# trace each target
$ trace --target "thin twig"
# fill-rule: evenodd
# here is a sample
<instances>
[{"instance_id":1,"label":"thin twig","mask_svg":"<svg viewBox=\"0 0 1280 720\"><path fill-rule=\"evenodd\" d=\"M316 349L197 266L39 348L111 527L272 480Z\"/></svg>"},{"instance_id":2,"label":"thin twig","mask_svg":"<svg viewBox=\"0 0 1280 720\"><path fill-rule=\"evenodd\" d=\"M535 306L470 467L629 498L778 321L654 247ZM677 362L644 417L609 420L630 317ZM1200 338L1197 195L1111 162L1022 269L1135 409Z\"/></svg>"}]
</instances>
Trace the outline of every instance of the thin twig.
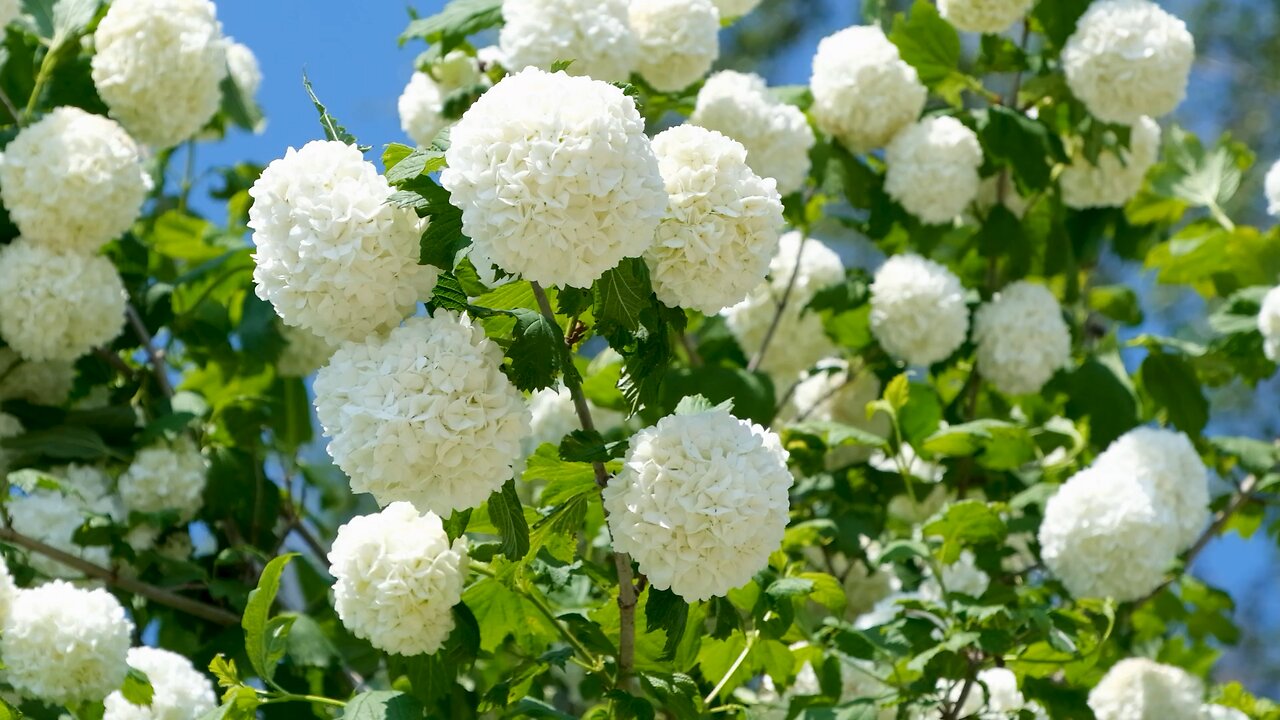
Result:
<instances>
[{"instance_id":1,"label":"thin twig","mask_svg":"<svg viewBox=\"0 0 1280 720\"><path fill-rule=\"evenodd\" d=\"M21 534L9 527L0 527L0 539L49 558L80 572L85 576L101 580L122 590L144 597L157 603L218 624L233 626L240 624L240 618L231 612L116 573L112 569L105 568Z\"/></svg>"},{"instance_id":2,"label":"thin twig","mask_svg":"<svg viewBox=\"0 0 1280 720\"><path fill-rule=\"evenodd\" d=\"M166 367L161 356L154 346L152 338L136 308L131 303L125 308L128 320L144 349L159 387L166 398L173 398L174 391L166 372Z\"/></svg>"},{"instance_id":3,"label":"thin twig","mask_svg":"<svg viewBox=\"0 0 1280 720\"><path fill-rule=\"evenodd\" d=\"M798 246L794 266L782 296L778 302L778 306L759 348L749 362L747 370L753 372L757 370L761 364L768 348L781 322L782 317L787 307L792 292L800 271L802 258L806 244L807 238L802 234Z\"/></svg>"},{"instance_id":4,"label":"thin twig","mask_svg":"<svg viewBox=\"0 0 1280 720\"><path fill-rule=\"evenodd\" d=\"M135 374L133 369L117 354L103 347L94 348L94 353L105 362L126 378L132 379Z\"/></svg>"}]
</instances>

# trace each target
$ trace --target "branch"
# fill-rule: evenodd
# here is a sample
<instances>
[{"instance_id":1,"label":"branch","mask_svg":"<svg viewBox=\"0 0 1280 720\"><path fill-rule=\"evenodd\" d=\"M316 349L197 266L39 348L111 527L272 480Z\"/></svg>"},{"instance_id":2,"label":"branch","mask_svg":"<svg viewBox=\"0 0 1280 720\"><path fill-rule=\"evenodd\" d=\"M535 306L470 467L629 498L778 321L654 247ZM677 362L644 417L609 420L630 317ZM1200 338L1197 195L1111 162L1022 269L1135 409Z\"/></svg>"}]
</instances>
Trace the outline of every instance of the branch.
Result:
<instances>
[{"instance_id":1,"label":"branch","mask_svg":"<svg viewBox=\"0 0 1280 720\"><path fill-rule=\"evenodd\" d=\"M747 370L753 372L758 369L782 319L801 268L801 261L806 244L808 238L802 234L797 251L794 266L775 313L760 346L748 364Z\"/></svg>"},{"instance_id":2,"label":"branch","mask_svg":"<svg viewBox=\"0 0 1280 720\"><path fill-rule=\"evenodd\" d=\"M626 678L632 671L634 662L635 610L637 603L637 593L633 578L629 554L615 551L613 557L618 577L619 587L618 605L620 613L620 628L618 661L619 667L619 678ZM581 385L581 381L576 372L564 372L563 376L565 384L571 395L582 429L588 432L595 432L595 425ZM539 283L530 281L531 287L542 314L552 323L558 325L546 293ZM592 463L597 485L602 488L608 484L609 474L603 462L597 461ZM570 346L565 345L563 350L566 367L572 367L572 352Z\"/></svg>"},{"instance_id":3,"label":"branch","mask_svg":"<svg viewBox=\"0 0 1280 720\"><path fill-rule=\"evenodd\" d=\"M154 602L221 625L236 626L240 624L240 618L233 613L140 581L119 575L113 570L102 567L21 534L9 527L0 527L0 539L47 557L76 570L89 577L101 580L114 587L146 598Z\"/></svg>"},{"instance_id":4,"label":"branch","mask_svg":"<svg viewBox=\"0 0 1280 720\"><path fill-rule=\"evenodd\" d=\"M136 308L130 303L126 308L127 318L135 333L142 344L159 386L166 398L172 398L174 394L173 388L168 378L163 360L153 344L152 338Z\"/></svg>"}]
</instances>

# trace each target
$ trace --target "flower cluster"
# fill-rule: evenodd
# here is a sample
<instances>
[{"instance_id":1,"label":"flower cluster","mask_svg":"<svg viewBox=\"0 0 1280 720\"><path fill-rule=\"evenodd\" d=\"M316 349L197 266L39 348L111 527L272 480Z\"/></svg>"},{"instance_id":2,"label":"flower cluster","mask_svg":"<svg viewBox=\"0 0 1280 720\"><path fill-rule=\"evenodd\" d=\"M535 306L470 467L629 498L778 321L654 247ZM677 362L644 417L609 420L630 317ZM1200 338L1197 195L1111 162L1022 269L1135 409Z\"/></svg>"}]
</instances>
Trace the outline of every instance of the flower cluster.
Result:
<instances>
[{"instance_id":1,"label":"flower cluster","mask_svg":"<svg viewBox=\"0 0 1280 720\"><path fill-rule=\"evenodd\" d=\"M935 224L950 223L977 198L980 183L979 170L983 160L982 150L976 134L957 119L947 116L931 116L897 133L887 147L885 155L886 162L885 191L908 211L926 223Z\"/></svg>"},{"instance_id":2,"label":"flower cluster","mask_svg":"<svg viewBox=\"0 0 1280 720\"><path fill-rule=\"evenodd\" d=\"M37 362L24 359L10 348L0 348L0 400L19 399L40 405L59 406L66 401L75 379L75 368L70 362L58 361Z\"/></svg>"},{"instance_id":3,"label":"flower cluster","mask_svg":"<svg viewBox=\"0 0 1280 720\"><path fill-rule=\"evenodd\" d=\"M914 68L902 60L896 47L878 26L855 26L840 31L822 40L815 55L810 86L814 97L812 114L819 128L837 139L852 151L861 152L884 146L897 133L917 119L925 104L927 93Z\"/></svg>"},{"instance_id":4,"label":"flower cluster","mask_svg":"<svg viewBox=\"0 0 1280 720\"><path fill-rule=\"evenodd\" d=\"M658 228L654 243L645 254L657 298L669 306L695 309L711 315L737 302L762 281L777 249L779 232L783 224L782 205L773 180L760 178L747 166L745 147L719 133L688 124L665 131L652 140L669 199L666 214Z\"/></svg>"},{"instance_id":5,"label":"flower cluster","mask_svg":"<svg viewBox=\"0 0 1280 720\"><path fill-rule=\"evenodd\" d=\"M313 141L268 165L249 192L254 201L248 217L256 247L254 276L258 296L271 302L284 323L301 327L331 342L358 340L395 326L413 310L418 300L429 296L439 273L434 267L418 264L421 223L412 211L391 206L387 201L393 191L388 183L355 147L338 142Z\"/></svg>"},{"instance_id":6,"label":"flower cluster","mask_svg":"<svg viewBox=\"0 0 1280 720\"><path fill-rule=\"evenodd\" d=\"M1067 366L1071 358L1071 336L1058 301L1045 286L1019 281L1006 287L974 313L973 334L977 347L978 370L1003 393L1022 394L1037 392L1058 370Z\"/></svg>"},{"instance_id":7,"label":"flower cluster","mask_svg":"<svg viewBox=\"0 0 1280 720\"><path fill-rule=\"evenodd\" d=\"M1094 462L1094 467L1126 481L1138 483L1153 500L1178 538L1179 549L1189 547L1203 530L1209 519L1208 471L1186 435L1172 430L1141 427L1130 431L1113 442Z\"/></svg>"},{"instance_id":8,"label":"flower cluster","mask_svg":"<svg viewBox=\"0 0 1280 720\"><path fill-rule=\"evenodd\" d=\"M1156 718L1164 720L1203 720L1201 714L1203 687L1199 679L1179 668L1158 663L1145 658L1127 658L1113 665L1088 695L1088 705L1098 720L1146 720Z\"/></svg>"},{"instance_id":9,"label":"flower cluster","mask_svg":"<svg viewBox=\"0 0 1280 720\"><path fill-rule=\"evenodd\" d=\"M329 555L330 572L336 579L334 590L336 611L349 631L387 652L408 656L435 653L455 626L451 608L459 602L468 571L467 541L463 536L450 543L439 517L432 513L421 515L408 503L396 501L377 514L356 517L340 528Z\"/></svg>"},{"instance_id":10,"label":"flower cluster","mask_svg":"<svg viewBox=\"0 0 1280 720\"><path fill-rule=\"evenodd\" d=\"M145 513L176 511L183 519L193 517L201 506L209 465L199 448L189 437L183 436L169 443L159 443L142 449L125 472L118 479L119 492L126 508L130 511Z\"/></svg>"},{"instance_id":11,"label":"flower cluster","mask_svg":"<svg viewBox=\"0 0 1280 720\"><path fill-rule=\"evenodd\" d=\"M462 210L464 231L473 240L471 260L479 267L491 263L524 279L552 286L586 287L625 257L637 257L649 247L667 204L661 173L634 101L609 83L529 68L498 83L469 109L452 129L447 168L441 174L441 184L451 192L451 202Z\"/></svg>"},{"instance_id":12,"label":"flower cluster","mask_svg":"<svg viewBox=\"0 0 1280 720\"><path fill-rule=\"evenodd\" d=\"M141 706L130 703L119 690L106 697L104 720L184 720L201 717L218 706L217 696L209 679L195 668L191 661L181 655L162 649L146 647L134 647L127 652L128 666L145 673L154 691L149 705Z\"/></svg>"},{"instance_id":13,"label":"flower cluster","mask_svg":"<svg viewBox=\"0 0 1280 720\"><path fill-rule=\"evenodd\" d=\"M870 327L872 333L889 354L911 365L929 365L946 358L964 342L968 332L969 318L964 289L957 277L944 266L914 254L904 254L891 257L879 268L870 287Z\"/></svg>"},{"instance_id":14,"label":"flower cluster","mask_svg":"<svg viewBox=\"0 0 1280 720\"><path fill-rule=\"evenodd\" d=\"M880 437L888 437L891 427L888 416L879 412L868 419L866 407L880 397L881 383L872 372L864 371L851 371L848 361L840 358L829 358L819 362L796 386L791 396L791 418L797 422L812 421L833 421L859 429ZM829 467L836 468L867 461L872 451L865 445L850 444L829 449L826 462Z\"/></svg>"},{"instance_id":15,"label":"flower cluster","mask_svg":"<svg viewBox=\"0 0 1280 720\"><path fill-rule=\"evenodd\" d=\"M566 71L573 75L586 75L606 82L625 81L634 68L637 56L637 42L630 26L627 0L502 0L502 12L504 23L499 36L499 45L507 66L515 70L531 67L549 70L558 62L572 61ZM518 102L511 112L518 112L521 106ZM558 99L554 95L546 99L552 103Z\"/></svg>"},{"instance_id":16,"label":"flower cluster","mask_svg":"<svg viewBox=\"0 0 1280 720\"><path fill-rule=\"evenodd\" d=\"M636 72L657 90L665 92L679 91L704 77L719 55L720 12L711 0L631 0L629 12L630 25L636 37L638 48Z\"/></svg>"},{"instance_id":17,"label":"flower cluster","mask_svg":"<svg viewBox=\"0 0 1280 720\"><path fill-rule=\"evenodd\" d=\"M290 377L299 378L306 377L321 367L336 350L335 345L308 330L302 328L282 325L281 332L286 344L282 350L276 366L277 374L281 377Z\"/></svg>"},{"instance_id":18,"label":"flower cluster","mask_svg":"<svg viewBox=\"0 0 1280 720\"><path fill-rule=\"evenodd\" d=\"M109 565L109 548L101 545L81 546L75 542L74 535L89 515L97 515L119 520L124 518L123 509L115 495L111 493L110 480L106 473L96 467L74 464L52 470L49 474L57 483L58 488L28 487L26 494L10 498L7 502L13 530L63 551L99 565ZM33 555L30 560L33 567L46 576L70 578L79 577L78 572L44 556Z\"/></svg>"},{"instance_id":19,"label":"flower cluster","mask_svg":"<svg viewBox=\"0 0 1280 720\"><path fill-rule=\"evenodd\" d=\"M319 372L314 383L316 412L330 442L327 449L336 462L350 477L353 492L370 492L382 506L399 500L446 516L454 510L477 506L520 471L521 444L529 432L529 414L523 398L502 372L502 350L469 318L440 309L431 317L413 317L387 335L344 345Z\"/></svg>"},{"instance_id":20,"label":"flower cluster","mask_svg":"<svg viewBox=\"0 0 1280 720\"><path fill-rule=\"evenodd\" d=\"M603 500L616 550L632 554L654 588L669 590L691 602L721 595L749 581L778 546L788 521L788 491L794 481L787 467L787 455L776 434L718 408L698 413L668 416L632 437L622 471L603 489Z\"/></svg>"},{"instance_id":21,"label":"flower cluster","mask_svg":"<svg viewBox=\"0 0 1280 720\"><path fill-rule=\"evenodd\" d=\"M445 101L452 92L483 83L485 79L475 58L456 50L431 65L427 72L415 72L398 100L398 108L402 130L419 146L429 146L437 135L450 122L443 114Z\"/></svg>"},{"instance_id":22,"label":"flower cluster","mask_svg":"<svg viewBox=\"0 0 1280 720\"><path fill-rule=\"evenodd\" d=\"M262 72L256 56L250 48L245 44L233 41L229 37L226 49L226 56L229 75L244 96L251 98L255 96L262 83Z\"/></svg>"},{"instance_id":23,"label":"flower cluster","mask_svg":"<svg viewBox=\"0 0 1280 720\"><path fill-rule=\"evenodd\" d=\"M1127 150L1114 151L1109 149L1102 149L1095 162L1090 162L1084 154L1082 141L1073 142L1071 163L1065 167L1059 177L1063 201L1069 207L1080 209L1122 206L1140 190L1146 173L1155 163L1158 157L1161 132L1158 124L1149 117L1142 117L1132 126Z\"/></svg>"},{"instance_id":24,"label":"flower cluster","mask_svg":"<svg viewBox=\"0 0 1280 720\"><path fill-rule=\"evenodd\" d=\"M1034 0L939 0L938 7L940 14L959 30L978 33L997 34L1004 32L1014 23L1024 17Z\"/></svg>"}]
</instances>

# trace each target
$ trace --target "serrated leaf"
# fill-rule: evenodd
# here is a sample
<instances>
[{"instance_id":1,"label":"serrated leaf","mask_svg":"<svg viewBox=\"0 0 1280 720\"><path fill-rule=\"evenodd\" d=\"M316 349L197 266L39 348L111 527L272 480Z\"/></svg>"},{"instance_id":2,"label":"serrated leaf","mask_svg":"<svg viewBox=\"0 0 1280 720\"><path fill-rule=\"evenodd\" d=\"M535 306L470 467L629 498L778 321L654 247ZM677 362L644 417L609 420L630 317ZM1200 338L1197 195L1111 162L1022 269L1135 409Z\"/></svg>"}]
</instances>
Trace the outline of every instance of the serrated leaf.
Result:
<instances>
[{"instance_id":1,"label":"serrated leaf","mask_svg":"<svg viewBox=\"0 0 1280 720\"><path fill-rule=\"evenodd\" d=\"M648 593L644 609L646 625L650 630L663 629L667 635L662 654L663 660L673 658L683 636L689 615L689 604L682 598L669 590L659 590L652 587Z\"/></svg>"},{"instance_id":2,"label":"serrated leaf","mask_svg":"<svg viewBox=\"0 0 1280 720\"><path fill-rule=\"evenodd\" d=\"M510 560L520 560L528 554L530 547L529 528L523 512L523 507L515 489L514 480L508 480L501 488L490 496L487 505L490 520L498 530L502 541L502 553Z\"/></svg>"},{"instance_id":3,"label":"serrated leaf","mask_svg":"<svg viewBox=\"0 0 1280 720\"><path fill-rule=\"evenodd\" d=\"M1180 430L1194 437L1200 433L1208 422L1209 406L1193 367L1183 356L1170 354L1153 349L1142 363L1140 372L1144 389L1158 405L1164 409L1170 422Z\"/></svg>"},{"instance_id":4,"label":"serrated leaf","mask_svg":"<svg viewBox=\"0 0 1280 720\"><path fill-rule=\"evenodd\" d=\"M934 5L926 0L916 0L911 8L909 16L896 15L888 38L897 46L901 59L916 69L920 79L926 86L933 87L946 80L958 71L961 54L961 45L958 33L952 25L942 18Z\"/></svg>"},{"instance_id":5,"label":"serrated leaf","mask_svg":"<svg viewBox=\"0 0 1280 720\"><path fill-rule=\"evenodd\" d=\"M571 432L562 439L559 448L560 456L564 461L585 463L600 462L606 462L622 455L626 449L626 441L606 442L599 432L593 431L589 432L579 429Z\"/></svg>"},{"instance_id":6,"label":"serrated leaf","mask_svg":"<svg viewBox=\"0 0 1280 720\"><path fill-rule=\"evenodd\" d=\"M389 167L385 175L387 182L394 186L398 186L424 175L428 175L442 169L445 165L445 158L443 152L429 148L416 148L408 155ZM384 152L384 161L388 158Z\"/></svg>"},{"instance_id":7,"label":"serrated leaf","mask_svg":"<svg viewBox=\"0 0 1280 720\"><path fill-rule=\"evenodd\" d=\"M270 613L279 589L281 575L287 565L299 553L289 553L272 559L264 568L255 589L250 592L241 623L245 636L246 653L254 669L263 680L269 683L273 680L277 664L286 652L288 631L292 621L273 623Z\"/></svg>"},{"instance_id":8,"label":"serrated leaf","mask_svg":"<svg viewBox=\"0 0 1280 720\"><path fill-rule=\"evenodd\" d=\"M563 368L564 340L560 327L537 311L518 308L509 311L515 316L516 322L508 355L511 359L511 379L520 390L532 391L555 386L557 373Z\"/></svg>"},{"instance_id":9,"label":"serrated leaf","mask_svg":"<svg viewBox=\"0 0 1280 720\"><path fill-rule=\"evenodd\" d=\"M429 43L438 45L441 56L445 55L469 36L502 23L502 0L452 0L444 5L442 11L432 16L413 20L399 38L401 44L411 39L422 39Z\"/></svg>"},{"instance_id":10,"label":"serrated leaf","mask_svg":"<svg viewBox=\"0 0 1280 720\"><path fill-rule=\"evenodd\" d=\"M303 76L303 83L305 91L319 114L321 126L326 138L331 141L336 141L355 146L362 152L368 151L369 147L358 145L355 137L330 114L326 107L318 98L308 77L304 71Z\"/></svg>"},{"instance_id":11,"label":"serrated leaf","mask_svg":"<svg viewBox=\"0 0 1280 720\"><path fill-rule=\"evenodd\" d=\"M926 537L943 537L943 544L938 552L939 560L945 564L953 563L959 558L962 550L975 544L1001 542L1007 534L1007 527L997 511L985 503L973 500L966 500L949 505L942 515L924 526L923 531Z\"/></svg>"},{"instance_id":12,"label":"serrated leaf","mask_svg":"<svg viewBox=\"0 0 1280 720\"><path fill-rule=\"evenodd\" d=\"M595 489L593 484L587 491L574 495L554 508L551 513L536 522L529 536L530 546L530 553L535 554L555 538L566 538L572 547L577 534L582 528L590 498Z\"/></svg>"},{"instance_id":13,"label":"serrated leaf","mask_svg":"<svg viewBox=\"0 0 1280 720\"><path fill-rule=\"evenodd\" d=\"M430 309L441 308L455 312L465 312L469 309L468 298L457 277L452 272L443 272L439 275L429 303Z\"/></svg>"},{"instance_id":14,"label":"serrated leaf","mask_svg":"<svg viewBox=\"0 0 1280 720\"><path fill-rule=\"evenodd\" d=\"M424 715L424 709L414 697L406 693L394 691L369 691L357 695L346 704L341 717L347 720L420 720Z\"/></svg>"},{"instance_id":15,"label":"serrated leaf","mask_svg":"<svg viewBox=\"0 0 1280 720\"><path fill-rule=\"evenodd\" d=\"M647 268L642 259L626 258L617 266L605 272L593 285L594 315L598 323L613 324L634 332L640 328L642 311L651 306L650 296L652 292Z\"/></svg>"}]
</instances>

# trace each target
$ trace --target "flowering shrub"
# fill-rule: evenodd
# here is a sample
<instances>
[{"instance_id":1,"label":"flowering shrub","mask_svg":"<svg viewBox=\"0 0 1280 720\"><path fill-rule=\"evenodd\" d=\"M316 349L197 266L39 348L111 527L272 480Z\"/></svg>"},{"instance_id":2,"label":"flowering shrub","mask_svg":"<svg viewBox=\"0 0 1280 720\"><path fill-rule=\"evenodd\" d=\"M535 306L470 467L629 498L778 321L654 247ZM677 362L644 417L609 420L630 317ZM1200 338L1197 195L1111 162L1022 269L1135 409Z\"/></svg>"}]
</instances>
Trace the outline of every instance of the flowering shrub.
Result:
<instances>
[{"instance_id":1,"label":"flowering shrub","mask_svg":"<svg viewBox=\"0 0 1280 720\"><path fill-rule=\"evenodd\" d=\"M0 78L0 546L0 717L189 720L476 717L1223 720L1280 717L1280 707L1212 674L1217 648L1241 639L1231 597L1187 572L1208 543L1225 533L1280 535L1274 511L1280 452L1271 440L1220 435L1210 420L1210 394L1231 382L1253 385L1275 374L1280 342L1280 232L1233 221L1231 202L1249 178L1272 213L1280 212L1280 168L1263 173L1231 138L1207 144L1166 119L1184 97L1195 44L1183 22L1147 0L924 0L889 18L870 2L857 24L820 40L808 86L769 87L760 76L716 66L756 10L753 0L451 0L438 15L413 18L401 40L427 44L397 104L404 136L364 147L303 81L320 118L315 138L268 164L217 168L226 221L199 216L178 165L197 143L259 128L261 69L251 49L225 36L209 0L0 0L6 35ZM1117 262L1141 262L1158 283L1202 296L1210 315L1196 341L1135 332L1144 314L1136 292L1105 280Z\"/></svg>"}]
</instances>

